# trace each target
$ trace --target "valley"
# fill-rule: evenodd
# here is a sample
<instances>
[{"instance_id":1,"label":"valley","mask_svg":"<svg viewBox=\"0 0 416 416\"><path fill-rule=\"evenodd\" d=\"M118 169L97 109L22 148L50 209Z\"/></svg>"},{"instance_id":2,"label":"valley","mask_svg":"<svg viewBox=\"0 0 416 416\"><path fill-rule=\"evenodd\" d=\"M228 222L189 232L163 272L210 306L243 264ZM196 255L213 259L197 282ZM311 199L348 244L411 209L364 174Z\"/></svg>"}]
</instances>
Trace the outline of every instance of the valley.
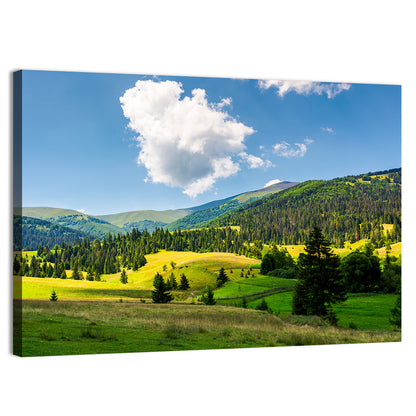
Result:
<instances>
[{"instance_id":1,"label":"valley","mask_svg":"<svg viewBox=\"0 0 416 416\"><path fill-rule=\"evenodd\" d=\"M52 355L99 352L160 351L169 350L304 345L342 343L400 341L401 332L391 319L397 300L397 291L401 262L400 169L379 173L340 178L329 181L279 184L254 193L249 193L186 210L138 211L95 217L74 211L45 208L25 208L21 223L23 247L30 249L15 253L14 270L15 327L21 329L23 337L16 349L23 355ZM313 224L319 222L332 252L342 265L355 256L366 256L377 264L380 281L365 291L349 291L344 301L334 304L335 324L320 316L293 313L293 300L299 278L301 260L307 253L307 239ZM282 253L290 265L266 270L265 261L273 253ZM164 303L155 303L156 276L160 277L164 290L171 298ZM161 222L153 231L132 227L140 221ZM368 208L362 213L362 203Z\"/></svg>"}]
</instances>

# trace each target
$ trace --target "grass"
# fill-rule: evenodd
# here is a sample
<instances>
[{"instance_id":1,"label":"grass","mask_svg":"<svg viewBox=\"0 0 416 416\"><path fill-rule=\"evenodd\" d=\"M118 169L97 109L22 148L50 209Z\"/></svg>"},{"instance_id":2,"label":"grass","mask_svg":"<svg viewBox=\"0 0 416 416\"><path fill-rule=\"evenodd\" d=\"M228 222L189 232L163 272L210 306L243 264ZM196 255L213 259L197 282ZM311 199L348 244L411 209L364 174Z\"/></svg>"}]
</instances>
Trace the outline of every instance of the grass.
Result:
<instances>
[{"instance_id":1,"label":"grass","mask_svg":"<svg viewBox=\"0 0 416 416\"><path fill-rule=\"evenodd\" d=\"M186 305L176 304L160 305L135 302L58 301L54 302L34 300L15 301L15 314L16 326L21 322L22 338L15 337L15 351L20 351L23 356L83 354L161 351L254 347L288 346L293 345L315 345L349 343L400 341L400 333L392 331L360 331L323 326L301 325L286 322L277 316L261 311L223 306Z\"/></svg>"},{"instance_id":2,"label":"grass","mask_svg":"<svg viewBox=\"0 0 416 416\"><path fill-rule=\"evenodd\" d=\"M249 258L229 253L203 253L162 251L158 253L146 256L148 263L137 271L127 270L128 283L123 285L120 281L120 273L101 276L102 282L80 280L27 277L14 277L14 298L33 299L48 299L53 289L57 292L59 299L88 299L107 300L123 298L149 298L151 290L153 290L153 280L157 271L166 279L173 272L178 283L183 272L190 282L191 289L187 292L190 297L201 291L208 285L214 286L220 267L224 267L228 273L231 268L236 276L242 268L246 269L253 264L260 264L259 260ZM170 264L171 260L177 264L173 270ZM164 264L168 270L163 271ZM72 274L68 272L68 277Z\"/></svg>"},{"instance_id":3,"label":"grass","mask_svg":"<svg viewBox=\"0 0 416 416\"><path fill-rule=\"evenodd\" d=\"M274 288L293 287L297 281L293 279L285 279L276 277L268 276L260 276L262 277L257 277L245 279L241 279L234 281L227 282L224 286L216 290L215 291L215 297L230 297L243 295L263 291Z\"/></svg>"},{"instance_id":4,"label":"grass","mask_svg":"<svg viewBox=\"0 0 416 416\"><path fill-rule=\"evenodd\" d=\"M335 305L334 308L336 315L339 320L339 325L347 327L353 322L359 330L393 330L394 328L389 321L391 315L390 310L393 308L397 295L387 294L350 294L346 302L342 304ZM283 292L264 297L268 305L274 313L281 315L288 315L292 313L292 300L293 292ZM247 307L254 308L261 303L261 299L247 303Z\"/></svg>"}]
</instances>

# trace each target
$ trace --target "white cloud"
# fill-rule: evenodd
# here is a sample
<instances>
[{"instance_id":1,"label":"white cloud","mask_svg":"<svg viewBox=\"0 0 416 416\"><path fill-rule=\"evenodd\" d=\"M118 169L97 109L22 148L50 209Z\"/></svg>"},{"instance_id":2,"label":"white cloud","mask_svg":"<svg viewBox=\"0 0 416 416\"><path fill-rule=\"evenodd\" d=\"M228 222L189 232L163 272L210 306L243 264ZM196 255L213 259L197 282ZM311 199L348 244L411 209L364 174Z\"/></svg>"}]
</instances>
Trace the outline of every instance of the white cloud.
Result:
<instances>
[{"instance_id":1,"label":"white cloud","mask_svg":"<svg viewBox=\"0 0 416 416\"><path fill-rule=\"evenodd\" d=\"M86 209L80 208L82 209L77 209L77 211L83 214L87 214L87 213Z\"/></svg>"},{"instance_id":2,"label":"white cloud","mask_svg":"<svg viewBox=\"0 0 416 416\"><path fill-rule=\"evenodd\" d=\"M320 95L325 94L330 98L333 98L344 90L349 90L352 84L342 83L327 83L308 81L294 81L272 80L259 80L257 85L262 89L276 88L278 96L284 97L284 95L292 91L304 95L316 94Z\"/></svg>"},{"instance_id":3,"label":"white cloud","mask_svg":"<svg viewBox=\"0 0 416 416\"><path fill-rule=\"evenodd\" d=\"M282 142L274 145L273 149L275 153L279 156L290 158L288 157L302 157L307 153L308 147L314 140L307 138L301 143L295 143L293 146L286 142L287 141L282 141Z\"/></svg>"},{"instance_id":4,"label":"white cloud","mask_svg":"<svg viewBox=\"0 0 416 416\"><path fill-rule=\"evenodd\" d=\"M226 106L230 106L232 101L231 97L227 97L229 98L223 98L220 103L219 103L215 106L220 109Z\"/></svg>"},{"instance_id":5,"label":"white cloud","mask_svg":"<svg viewBox=\"0 0 416 416\"><path fill-rule=\"evenodd\" d=\"M275 180L271 180L264 185L264 189L265 188L272 185L282 182L282 181L278 179L273 179Z\"/></svg>"},{"instance_id":6,"label":"white cloud","mask_svg":"<svg viewBox=\"0 0 416 416\"><path fill-rule=\"evenodd\" d=\"M324 131L329 132L327 133L335 134L335 132L333 128L329 127L321 127L321 130Z\"/></svg>"},{"instance_id":7,"label":"white cloud","mask_svg":"<svg viewBox=\"0 0 416 416\"><path fill-rule=\"evenodd\" d=\"M134 87L126 91L120 100L125 117L129 119L129 127L140 135L137 139L139 150L138 163L144 165L147 170L149 180L155 183L161 183L171 186L183 188L184 193L193 197L210 189L219 178L226 178L236 173L241 167L232 158L245 150L244 139L256 131L233 118L222 108L231 104L231 98L223 98L220 103L209 103L204 89L193 89L191 96L181 97L183 93L182 84L174 81L156 82L152 80L137 81Z\"/></svg>"},{"instance_id":8,"label":"white cloud","mask_svg":"<svg viewBox=\"0 0 416 416\"><path fill-rule=\"evenodd\" d=\"M250 169L260 168L262 167L267 168L273 166L272 162L268 160L263 160L262 158L252 155L245 153L247 152L242 152L240 153L239 154L240 158L245 161L248 165Z\"/></svg>"}]
</instances>

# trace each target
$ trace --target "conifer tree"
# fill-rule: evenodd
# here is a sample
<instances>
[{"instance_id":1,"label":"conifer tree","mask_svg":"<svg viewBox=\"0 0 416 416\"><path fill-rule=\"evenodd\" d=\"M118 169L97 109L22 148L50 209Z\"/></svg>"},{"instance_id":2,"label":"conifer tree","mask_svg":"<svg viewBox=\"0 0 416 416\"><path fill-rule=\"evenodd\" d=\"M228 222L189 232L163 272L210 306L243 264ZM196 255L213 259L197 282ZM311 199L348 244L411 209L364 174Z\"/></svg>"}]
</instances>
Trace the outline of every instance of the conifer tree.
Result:
<instances>
[{"instance_id":1,"label":"conifer tree","mask_svg":"<svg viewBox=\"0 0 416 416\"><path fill-rule=\"evenodd\" d=\"M210 286L208 286L205 293L201 296L201 301L206 305L212 305L216 304L216 299L215 301L213 292Z\"/></svg>"},{"instance_id":2,"label":"conifer tree","mask_svg":"<svg viewBox=\"0 0 416 416\"><path fill-rule=\"evenodd\" d=\"M180 277L179 291L180 290L186 290L190 288L189 282L185 274L183 272Z\"/></svg>"},{"instance_id":3,"label":"conifer tree","mask_svg":"<svg viewBox=\"0 0 416 416\"><path fill-rule=\"evenodd\" d=\"M299 277L294 290L292 305L293 314L314 315L333 319L335 318L331 308L332 304L346 300L346 292L339 269L339 258L332 251L328 242L324 237L320 229L316 225L310 234L310 238L305 247L306 254L301 253L298 260L299 272Z\"/></svg>"},{"instance_id":4,"label":"conifer tree","mask_svg":"<svg viewBox=\"0 0 416 416\"><path fill-rule=\"evenodd\" d=\"M81 278L80 274L78 270L78 265L75 261L74 265L74 269L72 275L72 279L76 280L80 280Z\"/></svg>"},{"instance_id":5,"label":"conifer tree","mask_svg":"<svg viewBox=\"0 0 416 416\"><path fill-rule=\"evenodd\" d=\"M128 280L127 274L124 268L123 269L121 273L120 280L120 282L123 284L127 284Z\"/></svg>"},{"instance_id":6,"label":"conifer tree","mask_svg":"<svg viewBox=\"0 0 416 416\"><path fill-rule=\"evenodd\" d=\"M152 292L152 299L154 303L166 303L170 302L173 298L171 294L167 291L166 286L166 284L162 276L157 272L154 278L153 285L155 289Z\"/></svg>"},{"instance_id":7,"label":"conifer tree","mask_svg":"<svg viewBox=\"0 0 416 416\"><path fill-rule=\"evenodd\" d=\"M171 285L173 290L176 290L178 288L178 284L176 280L175 276L172 271L170 277Z\"/></svg>"},{"instance_id":8,"label":"conifer tree","mask_svg":"<svg viewBox=\"0 0 416 416\"><path fill-rule=\"evenodd\" d=\"M51 300L49 301L57 301L58 299L58 297L55 291L56 290L53 290L49 299Z\"/></svg>"},{"instance_id":9,"label":"conifer tree","mask_svg":"<svg viewBox=\"0 0 416 416\"><path fill-rule=\"evenodd\" d=\"M217 278L217 286L219 287L223 285L223 284L229 280L229 279L226 273L225 272L224 268L222 267L219 272L219 274Z\"/></svg>"}]
</instances>

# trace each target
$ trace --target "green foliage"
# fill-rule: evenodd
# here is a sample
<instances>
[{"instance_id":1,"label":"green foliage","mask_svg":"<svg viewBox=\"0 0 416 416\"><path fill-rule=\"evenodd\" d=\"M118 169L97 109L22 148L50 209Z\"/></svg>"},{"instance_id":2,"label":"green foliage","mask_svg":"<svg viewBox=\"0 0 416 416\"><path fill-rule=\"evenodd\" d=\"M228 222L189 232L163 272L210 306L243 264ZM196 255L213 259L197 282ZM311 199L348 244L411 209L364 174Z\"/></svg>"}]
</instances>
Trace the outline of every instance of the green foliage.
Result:
<instances>
[{"instance_id":1,"label":"green foliage","mask_svg":"<svg viewBox=\"0 0 416 416\"><path fill-rule=\"evenodd\" d=\"M401 257L397 258L390 256L388 252L383 262L383 269L381 277L382 282L381 286L384 293L398 293L401 289Z\"/></svg>"},{"instance_id":2,"label":"green foliage","mask_svg":"<svg viewBox=\"0 0 416 416\"><path fill-rule=\"evenodd\" d=\"M400 291L397 297L396 302L392 310L391 309L391 314L390 323L395 326L399 328L401 328L401 291Z\"/></svg>"},{"instance_id":3,"label":"green foliage","mask_svg":"<svg viewBox=\"0 0 416 416\"><path fill-rule=\"evenodd\" d=\"M71 244L84 238L88 238L92 237L88 233L70 228L41 219L15 215L13 219L13 250L18 251L27 247L34 248L39 246L39 244L46 245L52 247L56 244L62 244L63 241Z\"/></svg>"},{"instance_id":4,"label":"green foliage","mask_svg":"<svg viewBox=\"0 0 416 416\"><path fill-rule=\"evenodd\" d=\"M180 277L179 291L180 290L186 290L190 288L189 282L185 274L183 272Z\"/></svg>"},{"instance_id":5,"label":"green foliage","mask_svg":"<svg viewBox=\"0 0 416 416\"><path fill-rule=\"evenodd\" d=\"M152 299L154 303L167 303L172 301L173 297L167 290L165 281L164 280L162 276L158 273L157 272L154 278L153 285L155 289L152 292Z\"/></svg>"},{"instance_id":6,"label":"green foliage","mask_svg":"<svg viewBox=\"0 0 416 416\"><path fill-rule=\"evenodd\" d=\"M320 229L315 226L311 233L309 241L306 242L305 250L306 254L301 254L298 261L299 273L299 277L294 290L292 309L294 314L307 315L315 315L323 317L330 317L334 319L331 308L332 304L341 302L346 300L346 292L339 269L339 258L332 251L327 240L324 237Z\"/></svg>"},{"instance_id":7,"label":"green foliage","mask_svg":"<svg viewBox=\"0 0 416 416\"><path fill-rule=\"evenodd\" d=\"M217 287L220 287L229 280L229 279L226 273L225 274L225 269L222 267L219 272L219 274L217 278Z\"/></svg>"},{"instance_id":8,"label":"green foliage","mask_svg":"<svg viewBox=\"0 0 416 416\"><path fill-rule=\"evenodd\" d=\"M356 181L352 186L347 178L338 178L327 181L308 181L250 204L241 209L235 210L212 221L208 225L223 226L240 226L240 238L246 241L260 240L269 243L273 242L277 244L300 244L307 240L309 231L315 223L319 225L325 234L333 244L341 247L344 241L354 242L364 238L370 239L379 248L387 243L401 241L401 186L395 183L378 180L367 182L359 181L362 176L355 176ZM388 237L383 233L382 223L394 224L393 230ZM396 175L401 176L401 169L383 173L389 177Z\"/></svg>"},{"instance_id":9,"label":"green foliage","mask_svg":"<svg viewBox=\"0 0 416 416\"><path fill-rule=\"evenodd\" d=\"M298 269L295 267L291 268L284 268L272 270L272 271L267 273L267 276L271 276L280 278L289 279L296 279L298 276Z\"/></svg>"},{"instance_id":10,"label":"green foliage","mask_svg":"<svg viewBox=\"0 0 416 416\"><path fill-rule=\"evenodd\" d=\"M58 297L55 291L56 290L53 290L49 299L51 301L57 301L58 299Z\"/></svg>"},{"instance_id":11,"label":"green foliage","mask_svg":"<svg viewBox=\"0 0 416 416\"><path fill-rule=\"evenodd\" d=\"M358 250L349 254L341 260L340 268L343 278L343 280L348 292L359 293L378 291L381 285L381 275L379 258L377 256L373 255L371 250L358 251Z\"/></svg>"},{"instance_id":12,"label":"green foliage","mask_svg":"<svg viewBox=\"0 0 416 416\"><path fill-rule=\"evenodd\" d=\"M186 216L167 225L169 230L175 230L179 228L184 229L190 229L203 227L207 222L216 218L219 216L243 207L251 202L255 201L268 195L279 192L297 184L293 182L283 182L265 190L264 189L246 193L218 201L214 201L198 208L197 212L193 212Z\"/></svg>"},{"instance_id":13,"label":"green foliage","mask_svg":"<svg viewBox=\"0 0 416 416\"><path fill-rule=\"evenodd\" d=\"M210 286L208 286L206 290L202 295L200 299L202 300L200 301L206 305L214 305L216 304L216 300L214 299L214 295L212 290Z\"/></svg>"},{"instance_id":14,"label":"green foliage","mask_svg":"<svg viewBox=\"0 0 416 416\"><path fill-rule=\"evenodd\" d=\"M173 272L171 272L171 273L168 279L167 278L167 283L168 283L171 290L175 290L179 287L178 286L175 276Z\"/></svg>"},{"instance_id":15,"label":"green foliage","mask_svg":"<svg viewBox=\"0 0 416 416\"><path fill-rule=\"evenodd\" d=\"M128 279L127 274L124 268L123 269L121 273L120 280L120 281L122 284L126 284L128 283Z\"/></svg>"},{"instance_id":16,"label":"green foliage","mask_svg":"<svg viewBox=\"0 0 416 416\"><path fill-rule=\"evenodd\" d=\"M280 249L275 245L273 245L271 250L264 255L261 264L261 274L280 277L284 278L293 279L297 277L297 271L295 263L292 257L284 247Z\"/></svg>"},{"instance_id":17,"label":"green foliage","mask_svg":"<svg viewBox=\"0 0 416 416\"><path fill-rule=\"evenodd\" d=\"M257 305L255 309L258 310L266 311L270 311L269 307L265 299L263 297L261 301L258 305Z\"/></svg>"},{"instance_id":18,"label":"green foliage","mask_svg":"<svg viewBox=\"0 0 416 416\"><path fill-rule=\"evenodd\" d=\"M72 279L75 280L81 280L81 276L78 270L78 266L77 263L75 263L74 268L72 275Z\"/></svg>"}]
</instances>

